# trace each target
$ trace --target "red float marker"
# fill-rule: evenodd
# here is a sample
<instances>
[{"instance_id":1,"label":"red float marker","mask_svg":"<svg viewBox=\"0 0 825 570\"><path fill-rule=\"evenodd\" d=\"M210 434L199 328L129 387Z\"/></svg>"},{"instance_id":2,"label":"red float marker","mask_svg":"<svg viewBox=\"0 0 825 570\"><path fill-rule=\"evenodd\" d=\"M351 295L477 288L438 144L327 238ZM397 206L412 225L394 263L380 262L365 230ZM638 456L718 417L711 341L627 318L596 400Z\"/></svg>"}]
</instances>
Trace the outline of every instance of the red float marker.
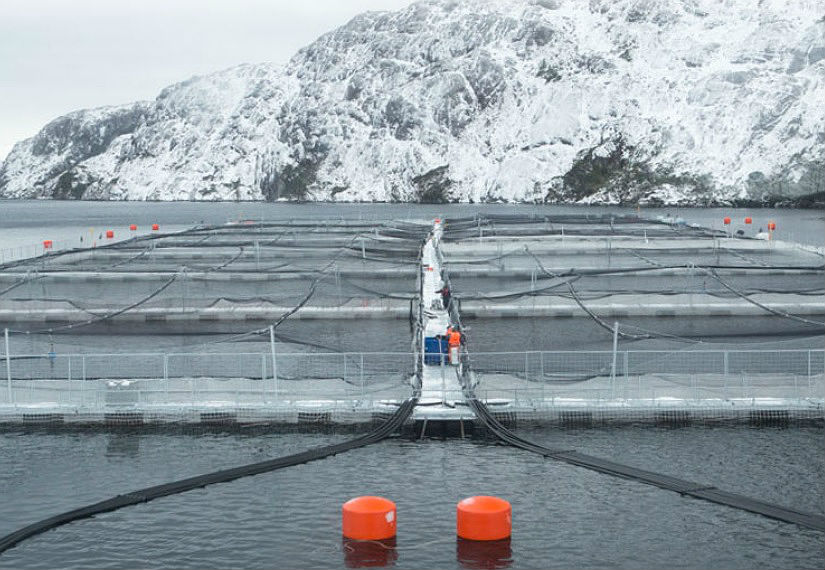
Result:
<instances>
[{"instance_id":1,"label":"red float marker","mask_svg":"<svg viewBox=\"0 0 825 570\"><path fill-rule=\"evenodd\" d=\"M52 249L53 245L53 241L51 240L45 240L44 239L43 244L44 249Z\"/></svg>"},{"instance_id":2,"label":"red float marker","mask_svg":"<svg viewBox=\"0 0 825 570\"><path fill-rule=\"evenodd\" d=\"M360 540L384 540L396 536L396 503L382 497L372 496L362 496L351 499L342 506L342 533L345 538Z\"/></svg>"},{"instance_id":3,"label":"red float marker","mask_svg":"<svg viewBox=\"0 0 825 570\"><path fill-rule=\"evenodd\" d=\"M132 231L136 231L137 229L137 225L133 224L132 223L129 227L130 230Z\"/></svg>"},{"instance_id":4,"label":"red float marker","mask_svg":"<svg viewBox=\"0 0 825 570\"><path fill-rule=\"evenodd\" d=\"M776 223L770 220L767 226L770 232L771 231L775 231L776 229Z\"/></svg>"},{"instance_id":5,"label":"red float marker","mask_svg":"<svg viewBox=\"0 0 825 570\"><path fill-rule=\"evenodd\" d=\"M106 238L108 239L112 239L114 236L114 231L112 230L107 230L105 234Z\"/></svg>"},{"instance_id":6,"label":"red float marker","mask_svg":"<svg viewBox=\"0 0 825 570\"><path fill-rule=\"evenodd\" d=\"M725 217L723 221L724 225L730 225L731 223L731 218L729 217Z\"/></svg>"},{"instance_id":7,"label":"red float marker","mask_svg":"<svg viewBox=\"0 0 825 570\"><path fill-rule=\"evenodd\" d=\"M152 224L152 230L154 231L158 231L159 229L159 224L155 223L156 224Z\"/></svg>"},{"instance_id":8,"label":"red float marker","mask_svg":"<svg viewBox=\"0 0 825 570\"><path fill-rule=\"evenodd\" d=\"M747 224L752 224L752 219L751 217L747 217L744 219L744 223Z\"/></svg>"},{"instance_id":9,"label":"red float marker","mask_svg":"<svg viewBox=\"0 0 825 570\"><path fill-rule=\"evenodd\" d=\"M501 540L511 536L512 512L510 503L503 499L491 496L473 496L460 501L457 506L457 534L460 538L479 541L488 541Z\"/></svg>"}]
</instances>

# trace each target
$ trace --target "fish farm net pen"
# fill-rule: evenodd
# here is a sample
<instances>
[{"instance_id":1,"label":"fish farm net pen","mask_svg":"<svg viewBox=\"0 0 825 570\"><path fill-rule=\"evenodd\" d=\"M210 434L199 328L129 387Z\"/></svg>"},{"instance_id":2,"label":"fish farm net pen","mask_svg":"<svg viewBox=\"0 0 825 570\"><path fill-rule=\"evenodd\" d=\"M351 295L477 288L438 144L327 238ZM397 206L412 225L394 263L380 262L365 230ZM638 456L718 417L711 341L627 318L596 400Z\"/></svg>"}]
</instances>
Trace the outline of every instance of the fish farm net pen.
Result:
<instances>
[{"instance_id":1,"label":"fish farm net pen","mask_svg":"<svg viewBox=\"0 0 825 570\"><path fill-rule=\"evenodd\" d=\"M74 520L208 485L303 463L380 441L409 421L420 400L424 345L423 299L422 252L434 226L422 223L294 220L289 223L260 222L196 227L185 231L133 238L101 247L60 251L0 265L0 308L22 316L10 332L17 344L30 343L31 351L4 352L11 401L13 380L36 397L41 386L64 379L86 389L107 384L94 395L105 411L114 395L156 398L164 406L189 397L189 404L211 403L209 391L234 399L235 407L208 412L227 417L251 403L279 401L279 388L268 391L265 381L294 383L294 393L313 383L328 382L348 396L359 390L363 402L389 387L395 396L381 413L390 417L369 433L346 442L131 492L34 523L0 539L0 553L29 537ZM696 375L704 375L708 391L738 372L749 371L788 372L810 379L820 373L821 353L807 347L796 351L702 350L713 346L712 338L735 339L735 334L700 323L687 332L676 312L650 323L628 314L616 315L609 304L642 306L651 294L671 299L681 294L747 308L746 316L783 323L783 330L753 331L754 347L791 341L805 344L820 338L823 323L809 316L822 288L822 256L799 250L777 250L764 240L740 239L720 248L725 232L629 216L572 214L540 216L492 215L447 219L435 260L451 296L446 304L450 323L467 332L464 324L512 306L526 315L552 303L561 303L568 329L587 327L595 343L614 337L613 351L532 351L468 352L466 343L456 372L460 395L482 425L504 443L564 462L822 531L825 518L573 451L540 446L512 432L478 396L502 376L539 386L544 406L546 388L573 389L592 381L615 388L616 380L658 376L678 393L697 392ZM331 317L368 320L370 350L352 350L358 327L344 326L341 335L327 334ZM776 305L764 295L803 297L799 310ZM155 389L119 390L125 382L160 384L167 392ZM303 352L275 354L276 340L298 346ZM161 347L131 347L140 333ZM184 338L169 351L164 335ZM648 347L656 340L660 350L627 350L627 346ZM149 369L158 374L138 377L135 371ZM314 319L320 323L302 330L300 324ZM518 386L514 383L512 403L519 402ZM64 351L60 343L84 350Z\"/></svg>"},{"instance_id":2,"label":"fish farm net pen","mask_svg":"<svg viewBox=\"0 0 825 570\"><path fill-rule=\"evenodd\" d=\"M685 495L710 501L819 531L825 531L825 516L800 511L761 501L737 494L724 491L712 486L699 484L673 477L629 466L580 453L573 450L547 448L520 437L505 427L475 395L475 382L472 376L469 350L462 350L460 366L455 369L468 404L482 424L500 439L509 444L547 457L607 474L653 485ZM464 330L456 304L450 303L450 322ZM442 267L442 279L449 284L450 280L446 270ZM443 255L439 251L438 258L443 260Z\"/></svg>"}]
</instances>

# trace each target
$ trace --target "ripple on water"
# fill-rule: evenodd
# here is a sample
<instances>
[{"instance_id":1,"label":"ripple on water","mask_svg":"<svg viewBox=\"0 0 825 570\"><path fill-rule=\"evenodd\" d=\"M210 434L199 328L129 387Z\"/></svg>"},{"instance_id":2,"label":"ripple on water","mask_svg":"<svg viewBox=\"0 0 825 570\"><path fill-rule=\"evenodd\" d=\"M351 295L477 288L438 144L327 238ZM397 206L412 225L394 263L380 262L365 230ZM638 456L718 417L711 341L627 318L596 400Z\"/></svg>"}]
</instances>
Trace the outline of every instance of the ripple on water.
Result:
<instances>
[{"instance_id":1,"label":"ripple on water","mask_svg":"<svg viewBox=\"0 0 825 570\"><path fill-rule=\"evenodd\" d=\"M514 568L555 567L689 567L742 568L821 567L825 557L821 534L651 487L548 460L516 449L465 440L411 442L392 440L321 461L186 493L74 523L30 540L0 557L0 566L20 568L236 567L265 568L280 565L303 567L344 567L347 553L340 536L340 506L351 496L374 494L391 497L398 505L397 566L406 568L459 567L455 534L455 504L464 496L496 493L513 503L514 524L509 556L501 562ZM97 481L74 481L71 475L51 478L60 486L74 484L86 496L101 497L100 490L121 477L136 481L125 474L183 460L192 472L219 457L222 466L242 457L252 458L263 445L271 455L337 438L293 434L288 436L260 436L263 443L230 436L168 436L141 445L138 455L111 464L98 438L71 440L74 447L90 446L98 450L83 455L87 462L97 461L98 471L112 470L117 475L98 475ZM608 437L593 430L565 433L585 451L608 451ZM682 436L684 447L694 434L697 447L729 447L728 437L749 431L716 432L716 439L689 428ZM792 441L769 431L758 455L784 452ZM794 478L783 478L806 485L823 477L814 460ZM624 430L611 430L615 454L647 434L622 435ZM27 511L52 512L32 496L13 502ZM654 446L649 442L634 458L654 464ZM659 469L679 454L660 445ZM701 476L718 472L720 465L713 462ZM736 478L736 461L724 476ZM33 445L44 434L30 434L27 439ZM545 438L556 438L559 432L546 432ZM807 434L797 444L809 444ZM5 481L6 492L15 488Z\"/></svg>"}]
</instances>

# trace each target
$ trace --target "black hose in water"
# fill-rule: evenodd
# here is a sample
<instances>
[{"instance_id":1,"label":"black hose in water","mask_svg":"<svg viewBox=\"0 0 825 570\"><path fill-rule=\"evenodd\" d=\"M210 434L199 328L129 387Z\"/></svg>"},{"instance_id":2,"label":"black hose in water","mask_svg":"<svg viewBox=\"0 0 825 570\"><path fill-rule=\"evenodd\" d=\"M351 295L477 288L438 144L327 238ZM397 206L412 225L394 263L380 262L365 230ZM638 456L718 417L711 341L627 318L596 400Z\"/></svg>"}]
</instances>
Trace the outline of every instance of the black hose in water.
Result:
<instances>
[{"instance_id":1,"label":"black hose in water","mask_svg":"<svg viewBox=\"0 0 825 570\"><path fill-rule=\"evenodd\" d=\"M213 484L227 482L244 477L272 471L324 458L381 441L400 428L410 415L418 400L414 397L405 401L387 420L374 430L360 437L343 442L261 462L222 470L134 491L41 520L0 538L0 554L26 539L65 524L132 505L143 503L159 498L181 493Z\"/></svg>"},{"instance_id":2,"label":"black hose in water","mask_svg":"<svg viewBox=\"0 0 825 570\"><path fill-rule=\"evenodd\" d=\"M677 492L681 494L754 513L785 522L820 531L825 531L825 516L784 507L719 489L714 486L700 484L670 476L649 471L569 450L548 448L518 436L503 425L475 395L469 355L466 349L462 352L462 359L459 378L468 404L482 424L505 443L543 456L593 470L602 473L656 486L660 488ZM458 310L451 306L450 316L451 324L460 324L460 316ZM561 277L545 270L538 259L525 247L526 251L536 259L540 269L554 277ZM449 277L444 269L443 279L449 284ZM580 304L585 311L590 312Z\"/></svg>"},{"instance_id":3,"label":"black hose in water","mask_svg":"<svg viewBox=\"0 0 825 570\"><path fill-rule=\"evenodd\" d=\"M473 397L468 399L468 403L482 423L504 442L540 455L607 474L655 486L685 495L762 515L770 518L825 532L825 516L788 508L719 489L714 486L705 485L629 466L570 450L550 449L520 437L505 427L491 414L486 405Z\"/></svg>"}]
</instances>

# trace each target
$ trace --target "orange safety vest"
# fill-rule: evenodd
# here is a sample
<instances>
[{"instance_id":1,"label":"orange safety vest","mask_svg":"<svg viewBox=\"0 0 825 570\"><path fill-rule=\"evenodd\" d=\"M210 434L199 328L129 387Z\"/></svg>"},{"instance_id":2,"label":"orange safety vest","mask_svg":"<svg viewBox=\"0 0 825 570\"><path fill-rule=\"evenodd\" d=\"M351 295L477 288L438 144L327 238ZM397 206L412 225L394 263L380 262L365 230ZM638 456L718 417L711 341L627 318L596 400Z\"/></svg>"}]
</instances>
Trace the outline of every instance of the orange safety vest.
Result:
<instances>
[{"instance_id":1,"label":"orange safety vest","mask_svg":"<svg viewBox=\"0 0 825 570\"><path fill-rule=\"evenodd\" d=\"M461 334L457 331L453 331L449 334L448 341L448 345L451 347L455 347L460 346L461 338Z\"/></svg>"}]
</instances>

